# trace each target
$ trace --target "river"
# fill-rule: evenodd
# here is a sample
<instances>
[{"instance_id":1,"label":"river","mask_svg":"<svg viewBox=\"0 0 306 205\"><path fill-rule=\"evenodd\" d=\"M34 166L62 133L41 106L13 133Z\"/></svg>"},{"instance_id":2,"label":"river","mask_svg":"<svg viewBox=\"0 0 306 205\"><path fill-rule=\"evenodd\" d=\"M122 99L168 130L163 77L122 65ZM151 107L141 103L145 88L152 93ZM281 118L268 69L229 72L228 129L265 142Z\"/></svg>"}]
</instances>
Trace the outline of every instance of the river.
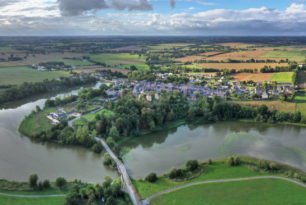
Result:
<instances>
[{"instance_id":1,"label":"river","mask_svg":"<svg viewBox=\"0 0 306 205\"><path fill-rule=\"evenodd\" d=\"M175 167L180 167L184 165L186 161L196 159L202 161L223 157L234 154L244 155L273 160L301 168L306 171L306 128L301 127L281 125L269 126L264 124L252 123L230 122L220 122L213 124L208 124L192 127L186 125L166 131L162 131L136 138L124 144L126 152L123 157L124 162L132 176L136 178L142 178L151 172L155 172L161 174L168 172Z\"/></svg>"},{"instance_id":2,"label":"river","mask_svg":"<svg viewBox=\"0 0 306 205\"><path fill-rule=\"evenodd\" d=\"M61 97L73 94L77 94L79 89L76 89L71 91L67 91L60 94L46 95L40 98L41 99L34 98L29 102L20 102L8 105L8 108L4 108L0 110L0 178L17 181L27 181L29 174L37 173L40 179L47 179L54 180L58 177L64 177L69 180L79 179L88 182L94 182L92 183L102 182L105 176L115 177L116 173L104 167L102 161L102 156L100 155L79 147L66 147L50 143L41 143L33 142L28 138L23 136L18 133L18 127L23 118L31 112L38 105L42 108L47 98L52 97ZM98 87L102 83L98 83L93 87Z\"/></svg>"}]
</instances>

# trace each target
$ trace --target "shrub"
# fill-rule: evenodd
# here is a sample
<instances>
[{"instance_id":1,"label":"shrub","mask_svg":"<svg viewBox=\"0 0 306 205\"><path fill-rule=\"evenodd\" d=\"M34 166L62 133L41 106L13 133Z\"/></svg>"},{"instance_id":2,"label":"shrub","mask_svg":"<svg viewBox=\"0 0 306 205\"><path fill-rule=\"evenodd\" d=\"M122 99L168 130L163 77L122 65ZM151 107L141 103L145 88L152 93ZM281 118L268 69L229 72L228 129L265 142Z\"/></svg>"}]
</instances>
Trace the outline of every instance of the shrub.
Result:
<instances>
[{"instance_id":1,"label":"shrub","mask_svg":"<svg viewBox=\"0 0 306 205\"><path fill-rule=\"evenodd\" d=\"M64 188L67 183L65 179L66 178L61 177L58 177L56 180L56 186L61 189Z\"/></svg>"},{"instance_id":2,"label":"shrub","mask_svg":"<svg viewBox=\"0 0 306 205\"><path fill-rule=\"evenodd\" d=\"M188 171L195 171L197 168L198 170L199 164L197 160L190 160L186 163L186 167Z\"/></svg>"},{"instance_id":3,"label":"shrub","mask_svg":"<svg viewBox=\"0 0 306 205\"><path fill-rule=\"evenodd\" d=\"M212 165L213 163L213 162L210 158L207 163L209 164L207 165Z\"/></svg>"},{"instance_id":4,"label":"shrub","mask_svg":"<svg viewBox=\"0 0 306 205\"><path fill-rule=\"evenodd\" d=\"M43 183L43 187L46 189L50 188L50 184L49 180L44 180Z\"/></svg>"},{"instance_id":5,"label":"shrub","mask_svg":"<svg viewBox=\"0 0 306 205\"><path fill-rule=\"evenodd\" d=\"M176 168L172 169L172 170L169 175L170 180L171 179L180 178L184 176L185 174L183 170L181 169L174 169Z\"/></svg>"},{"instance_id":6,"label":"shrub","mask_svg":"<svg viewBox=\"0 0 306 205\"><path fill-rule=\"evenodd\" d=\"M156 182L158 178L156 174L157 173L151 173L144 179L147 181L152 183Z\"/></svg>"},{"instance_id":7,"label":"shrub","mask_svg":"<svg viewBox=\"0 0 306 205\"><path fill-rule=\"evenodd\" d=\"M38 175L37 174L33 174L29 176L29 184L31 188L36 188L37 187Z\"/></svg>"},{"instance_id":8,"label":"shrub","mask_svg":"<svg viewBox=\"0 0 306 205\"><path fill-rule=\"evenodd\" d=\"M241 163L241 161L239 157L237 156L230 156L227 160L227 164L230 166L239 166Z\"/></svg>"}]
</instances>

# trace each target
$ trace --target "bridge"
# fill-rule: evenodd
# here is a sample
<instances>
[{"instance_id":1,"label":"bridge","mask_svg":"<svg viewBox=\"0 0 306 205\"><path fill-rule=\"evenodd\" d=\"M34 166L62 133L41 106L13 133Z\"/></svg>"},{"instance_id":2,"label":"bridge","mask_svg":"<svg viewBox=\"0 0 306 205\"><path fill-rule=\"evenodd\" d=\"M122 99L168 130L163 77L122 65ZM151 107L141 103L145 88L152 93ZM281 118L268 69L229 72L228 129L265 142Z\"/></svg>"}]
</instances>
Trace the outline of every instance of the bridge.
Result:
<instances>
[{"instance_id":1,"label":"bridge","mask_svg":"<svg viewBox=\"0 0 306 205\"><path fill-rule=\"evenodd\" d=\"M117 166L117 168L122 178L122 180L127 190L127 192L129 195L134 205L142 205L142 204L139 199L136 191L132 183L128 173L124 165L117 157L113 152L105 141L104 139L100 138L97 137L96 140L100 141L102 145L107 152L110 156L115 162Z\"/></svg>"}]
</instances>

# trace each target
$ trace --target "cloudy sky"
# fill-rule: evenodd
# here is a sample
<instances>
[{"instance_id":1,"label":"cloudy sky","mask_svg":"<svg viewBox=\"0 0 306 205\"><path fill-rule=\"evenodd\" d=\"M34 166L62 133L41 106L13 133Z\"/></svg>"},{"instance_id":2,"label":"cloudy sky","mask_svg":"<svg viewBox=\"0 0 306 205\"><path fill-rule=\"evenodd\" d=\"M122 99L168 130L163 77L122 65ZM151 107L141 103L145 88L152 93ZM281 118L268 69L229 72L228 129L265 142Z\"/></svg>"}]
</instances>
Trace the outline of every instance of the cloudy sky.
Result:
<instances>
[{"instance_id":1,"label":"cloudy sky","mask_svg":"<svg viewBox=\"0 0 306 205\"><path fill-rule=\"evenodd\" d=\"M306 0L0 0L0 35L197 35L209 36L214 35L306 35Z\"/></svg>"}]
</instances>

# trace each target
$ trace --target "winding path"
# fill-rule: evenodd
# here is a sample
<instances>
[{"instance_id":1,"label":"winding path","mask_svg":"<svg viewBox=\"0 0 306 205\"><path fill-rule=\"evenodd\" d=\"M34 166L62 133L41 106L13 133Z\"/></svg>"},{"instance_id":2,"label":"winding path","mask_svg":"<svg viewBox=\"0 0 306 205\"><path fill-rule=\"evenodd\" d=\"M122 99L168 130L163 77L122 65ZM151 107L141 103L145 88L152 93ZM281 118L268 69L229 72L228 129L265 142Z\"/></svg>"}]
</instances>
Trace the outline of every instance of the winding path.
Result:
<instances>
[{"instance_id":1,"label":"winding path","mask_svg":"<svg viewBox=\"0 0 306 205\"><path fill-rule=\"evenodd\" d=\"M57 197L64 197L67 196L63 194L53 195L24 195L14 194L0 193L0 196L16 197L21 198L42 198Z\"/></svg>"},{"instance_id":2,"label":"winding path","mask_svg":"<svg viewBox=\"0 0 306 205\"><path fill-rule=\"evenodd\" d=\"M117 166L118 170L122 177L124 183L127 189L127 191L134 205L141 205L143 204L139 201L137 193L131 181L127 171L124 165L117 157L110 148L104 140L105 139L100 138L96 138L96 140L100 141L102 145L111 157L115 162Z\"/></svg>"},{"instance_id":3,"label":"winding path","mask_svg":"<svg viewBox=\"0 0 306 205\"><path fill-rule=\"evenodd\" d=\"M183 185L169 189L159 192L156 193L144 200L148 202L154 198L164 194L172 192L189 187L196 185L206 184L215 183L230 182L245 181L249 180L266 179L277 179L287 181L296 184L305 188L306 188L306 184L288 178L275 176L259 176L255 177L237 178L229 179L213 180L197 182L192 183L184 185Z\"/></svg>"}]
</instances>

